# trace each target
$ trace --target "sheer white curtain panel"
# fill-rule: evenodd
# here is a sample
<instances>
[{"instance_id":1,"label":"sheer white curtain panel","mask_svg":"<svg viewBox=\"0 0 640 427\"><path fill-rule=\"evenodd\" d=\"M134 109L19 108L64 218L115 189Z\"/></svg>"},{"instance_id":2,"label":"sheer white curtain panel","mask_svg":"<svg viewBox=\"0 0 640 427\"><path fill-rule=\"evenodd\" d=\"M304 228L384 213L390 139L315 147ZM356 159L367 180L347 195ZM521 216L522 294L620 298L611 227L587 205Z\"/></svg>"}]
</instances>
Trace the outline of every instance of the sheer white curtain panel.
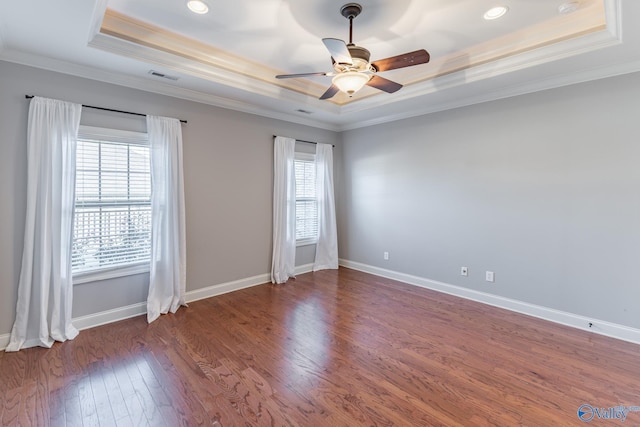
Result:
<instances>
[{"instance_id":1,"label":"sheer white curtain panel","mask_svg":"<svg viewBox=\"0 0 640 427\"><path fill-rule=\"evenodd\" d=\"M333 173L333 147L328 144L322 144L318 143L316 147L316 192L318 203L318 241L316 246L315 263L314 261L313 271L338 268L338 253L334 190Z\"/></svg>"},{"instance_id":2,"label":"sheer white curtain panel","mask_svg":"<svg viewBox=\"0 0 640 427\"><path fill-rule=\"evenodd\" d=\"M181 125L178 119L153 116L147 116L147 130L149 139L152 188L151 204L152 218L150 281L147 303L147 320L150 324L162 314L170 312L175 313L181 305L185 305L186 281L186 257L185 210L183 172L182 138Z\"/></svg>"},{"instance_id":3,"label":"sheer white curtain panel","mask_svg":"<svg viewBox=\"0 0 640 427\"><path fill-rule=\"evenodd\" d=\"M75 175L76 141L81 114L82 105L34 96L30 101L27 133L28 167L27 206L22 263L19 281L15 321L6 351L13 351L36 346L51 347L54 341L62 341L75 338L79 331L71 324L72 298L71 256L73 233L73 220L75 197Z\"/></svg>"},{"instance_id":4,"label":"sheer white curtain panel","mask_svg":"<svg viewBox=\"0 0 640 427\"><path fill-rule=\"evenodd\" d=\"M295 254L296 248L295 225L295 209L296 201L294 155L295 139L277 136L274 142L274 183L273 206L273 246L271 279L272 283L280 284L295 276Z\"/></svg>"}]
</instances>

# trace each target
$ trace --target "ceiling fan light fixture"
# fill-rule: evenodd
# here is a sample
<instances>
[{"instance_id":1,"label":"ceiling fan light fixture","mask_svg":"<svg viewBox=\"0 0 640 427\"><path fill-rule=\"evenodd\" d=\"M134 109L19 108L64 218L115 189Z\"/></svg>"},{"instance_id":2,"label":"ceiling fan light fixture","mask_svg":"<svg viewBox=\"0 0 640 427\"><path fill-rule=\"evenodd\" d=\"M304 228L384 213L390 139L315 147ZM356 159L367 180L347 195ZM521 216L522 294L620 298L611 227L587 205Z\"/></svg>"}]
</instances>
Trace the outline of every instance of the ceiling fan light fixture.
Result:
<instances>
[{"instance_id":1,"label":"ceiling fan light fixture","mask_svg":"<svg viewBox=\"0 0 640 427\"><path fill-rule=\"evenodd\" d=\"M352 71L349 71L338 74L332 78L332 83L341 91L347 94L351 97L358 91L370 80L371 76L367 74L359 72Z\"/></svg>"},{"instance_id":2,"label":"ceiling fan light fixture","mask_svg":"<svg viewBox=\"0 0 640 427\"><path fill-rule=\"evenodd\" d=\"M509 8L506 6L496 6L486 11L484 15L484 19L487 20L494 20L499 18L503 16L508 12Z\"/></svg>"},{"instance_id":3,"label":"ceiling fan light fixture","mask_svg":"<svg viewBox=\"0 0 640 427\"><path fill-rule=\"evenodd\" d=\"M187 7L193 12L199 14L206 14L209 10L208 6L204 1L200 0L189 0L187 3Z\"/></svg>"}]
</instances>

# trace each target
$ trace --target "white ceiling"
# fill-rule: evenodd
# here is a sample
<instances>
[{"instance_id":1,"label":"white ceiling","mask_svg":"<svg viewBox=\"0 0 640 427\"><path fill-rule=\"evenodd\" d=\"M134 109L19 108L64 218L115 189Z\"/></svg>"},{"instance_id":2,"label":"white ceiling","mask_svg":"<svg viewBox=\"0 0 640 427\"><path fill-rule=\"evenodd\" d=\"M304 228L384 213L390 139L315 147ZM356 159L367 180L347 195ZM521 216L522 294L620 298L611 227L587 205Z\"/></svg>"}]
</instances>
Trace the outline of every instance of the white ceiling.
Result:
<instances>
[{"instance_id":1,"label":"white ceiling","mask_svg":"<svg viewBox=\"0 0 640 427\"><path fill-rule=\"evenodd\" d=\"M338 13L345 0L206 0L211 9L207 15L195 15L186 8L186 0L44 0L16 1L2 0L0 7L0 59L109 82L249 112L335 130L343 130L578 82L640 70L640 25L640 0L578 0L578 13L560 16L558 9L564 0L359 0L364 12L354 20L354 42L370 50L372 61L423 48L431 53L431 63L383 73L384 77L406 85L392 95L367 87L353 97L339 96L329 102L317 99L331 83L329 77L275 80L275 74L331 71L331 59L321 40L324 36L348 40L348 21ZM509 6L509 13L497 21L484 21L482 14L497 3ZM175 81L150 76L150 69L179 78Z\"/></svg>"}]
</instances>

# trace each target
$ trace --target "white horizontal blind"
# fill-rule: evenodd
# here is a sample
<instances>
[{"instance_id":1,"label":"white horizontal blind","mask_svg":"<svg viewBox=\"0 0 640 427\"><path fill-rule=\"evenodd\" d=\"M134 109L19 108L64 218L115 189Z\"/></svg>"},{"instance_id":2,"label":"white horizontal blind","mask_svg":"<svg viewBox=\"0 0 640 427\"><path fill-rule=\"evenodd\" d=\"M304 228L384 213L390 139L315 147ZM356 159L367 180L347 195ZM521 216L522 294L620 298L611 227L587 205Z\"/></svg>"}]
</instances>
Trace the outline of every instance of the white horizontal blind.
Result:
<instances>
[{"instance_id":1,"label":"white horizontal blind","mask_svg":"<svg viewBox=\"0 0 640 427\"><path fill-rule=\"evenodd\" d=\"M316 169L314 160L296 159L295 164L296 190L296 240L316 240L318 233L318 209L316 193Z\"/></svg>"},{"instance_id":2,"label":"white horizontal blind","mask_svg":"<svg viewBox=\"0 0 640 427\"><path fill-rule=\"evenodd\" d=\"M149 147L145 134L122 132L117 132L112 135L96 135L88 131L80 133L77 146L76 171L76 194L72 264L73 275L113 269L149 262L150 255L151 209L151 181L149 159Z\"/></svg>"}]
</instances>

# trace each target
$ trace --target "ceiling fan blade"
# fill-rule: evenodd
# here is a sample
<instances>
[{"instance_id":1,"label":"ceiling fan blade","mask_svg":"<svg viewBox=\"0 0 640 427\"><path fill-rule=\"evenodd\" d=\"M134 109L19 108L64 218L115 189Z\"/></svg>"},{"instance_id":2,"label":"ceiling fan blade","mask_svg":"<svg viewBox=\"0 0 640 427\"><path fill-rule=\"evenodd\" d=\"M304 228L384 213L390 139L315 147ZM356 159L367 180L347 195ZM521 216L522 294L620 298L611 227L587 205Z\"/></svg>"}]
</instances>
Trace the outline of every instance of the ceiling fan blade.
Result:
<instances>
[{"instance_id":1,"label":"ceiling fan blade","mask_svg":"<svg viewBox=\"0 0 640 427\"><path fill-rule=\"evenodd\" d=\"M404 86L400 84L379 76L375 74L366 84L369 86L373 87L388 93L393 93L397 91Z\"/></svg>"},{"instance_id":2,"label":"ceiling fan blade","mask_svg":"<svg viewBox=\"0 0 640 427\"><path fill-rule=\"evenodd\" d=\"M343 40L332 38L323 38L322 40L324 44L330 53L334 61L339 64L345 64L352 65L353 63L351 55L346 44Z\"/></svg>"},{"instance_id":3,"label":"ceiling fan blade","mask_svg":"<svg viewBox=\"0 0 640 427\"><path fill-rule=\"evenodd\" d=\"M375 61L371 65L379 72L397 69L421 64L428 63L430 59L429 53L426 50L423 49L407 53L404 54Z\"/></svg>"},{"instance_id":4,"label":"ceiling fan blade","mask_svg":"<svg viewBox=\"0 0 640 427\"><path fill-rule=\"evenodd\" d=\"M291 74L281 75L277 75L274 77L278 79L295 78L302 77L317 76L315 75L321 76L325 76L328 74L325 72L315 72L313 73L309 73Z\"/></svg>"},{"instance_id":5,"label":"ceiling fan blade","mask_svg":"<svg viewBox=\"0 0 640 427\"><path fill-rule=\"evenodd\" d=\"M339 92L339 88L336 86L332 84L327 90L319 99L322 100L328 99L332 97L338 92Z\"/></svg>"}]
</instances>

